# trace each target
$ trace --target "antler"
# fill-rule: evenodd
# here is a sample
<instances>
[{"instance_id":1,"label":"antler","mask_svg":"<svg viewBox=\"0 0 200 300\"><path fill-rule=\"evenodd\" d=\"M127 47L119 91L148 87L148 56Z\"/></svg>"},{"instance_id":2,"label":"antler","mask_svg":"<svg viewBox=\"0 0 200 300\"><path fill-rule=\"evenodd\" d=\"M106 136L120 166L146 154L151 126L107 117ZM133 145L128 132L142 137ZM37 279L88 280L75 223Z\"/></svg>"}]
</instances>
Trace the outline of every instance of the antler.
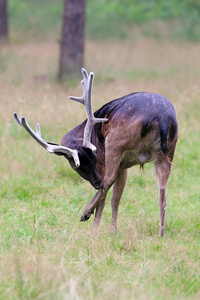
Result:
<instances>
[{"instance_id":1,"label":"antler","mask_svg":"<svg viewBox=\"0 0 200 300\"><path fill-rule=\"evenodd\" d=\"M83 147L88 148L95 152L96 148L90 141L91 141L91 136L92 130L95 124L98 123L103 123L108 121L108 119L104 118L95 118L92 111L91 94L93 83L94 77L94 73L90 71L89 77L87 71L83 68L82 67L81 71L83 75L83 79L81 82L83 89L83 96L79 98L79 97L70 96L69 99L74 100L83 104L85 107L88 119L84 130L83 143Z\"/></svg>"},{"instance_id":2,"label":"antler","mask_svg":"<svg viewBox=\"0 0 200 300\"><path fill-rule=\"evenodd\" d=\"M50 153L53 153L60 152L69 156L69 157L73 157L76 167L80 167L80 163L78 155L78 151L63 146L55 145L50 144L43 140L41 136L41 132L39 123L36 124L36 132L34 132L28 124L25 117L19 118L16 112L13 115L15 119L18 123L20 125L33 137L36 141Z\"/></svg>"}]
</instances>

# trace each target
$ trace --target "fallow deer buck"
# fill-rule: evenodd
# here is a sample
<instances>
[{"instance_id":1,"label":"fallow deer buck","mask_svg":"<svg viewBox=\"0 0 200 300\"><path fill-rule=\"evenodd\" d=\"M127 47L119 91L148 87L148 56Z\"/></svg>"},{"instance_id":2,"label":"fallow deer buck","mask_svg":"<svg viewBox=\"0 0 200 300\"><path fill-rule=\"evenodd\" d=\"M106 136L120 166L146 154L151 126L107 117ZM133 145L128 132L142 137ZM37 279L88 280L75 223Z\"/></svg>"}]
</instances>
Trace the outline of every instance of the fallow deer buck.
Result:
<instances>
[{"instance_id":1,"label":"fallow deer buck","mask_svg":"<svg viewBox=\"0 0 200 300\"><path fill-rule=\"evenodd\" d=\"M147 162L154 161L156 172L159 194L160 224L159 235L164 237L164 225L166 202L166 186L171 170L171 166L178 137L178 128L175 111L170 101L165 97L159 94L140 92L133 93L107 103L93 114L91 102L91 95L94 76L92 72L88 75L85 69L82 69L83 78L82 82L83 94L82 98L72 97L68 97L85 105L88 119L65 134L60 145L48 143L42 139L39 124L36 125L36 133L31 129L26 121L25 117L19 118L16 112L14 116L19 124L26 129L31 136L42 146L49 152L58 155L62 155L67 158L71 166L77 173L91 184L98 191L86 207L80 221L87 221L96 209L92 230L97 233L108 190L113 186L111 199L112 213L112 228L115 233L117 229L117 217L120 200L126 183L127 173L127 169L135 165L143 166Z\"/></svg>"}]
</instances>

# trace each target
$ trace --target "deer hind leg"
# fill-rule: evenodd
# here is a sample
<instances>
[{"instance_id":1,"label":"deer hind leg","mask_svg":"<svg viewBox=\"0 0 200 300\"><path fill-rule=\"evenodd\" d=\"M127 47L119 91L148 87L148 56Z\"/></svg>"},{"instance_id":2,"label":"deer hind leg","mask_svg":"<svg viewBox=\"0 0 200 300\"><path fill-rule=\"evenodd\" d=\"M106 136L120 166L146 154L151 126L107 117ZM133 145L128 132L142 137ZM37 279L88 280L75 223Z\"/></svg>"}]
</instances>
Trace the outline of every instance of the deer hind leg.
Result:
<instances>
[{"instance_id":1,"label":"deer hind leg","mask_svg":"<svg viewBox=\"0 0 200 300\"><path fill-rule=\"evenodd\" d=\"M112 216L112 228L111 226L112 233L116 233L117 231L117 218L119 205L124 188L126 183L127 175L127 169L122 169L124 170L119 170L116 180L113 186L112 194L111 198Z\"/></svg>"},{"instance_id":2,"label":"deer hind leg","mask_svg":"<svg viewBox=\"0 0 200 300\"><path fill-rule=\"evenodd\" d=\"M165 158L163 160L159 160L155 162L156 173L158 188L159 192L158 197L159 201L160 219L160 225L159 232L159 236L163 237L164 235L164 231L165 213L167 201L166 191L166 187L169 177L171 169L171 165L169 161Z\"/></svg>"}]
</instances>

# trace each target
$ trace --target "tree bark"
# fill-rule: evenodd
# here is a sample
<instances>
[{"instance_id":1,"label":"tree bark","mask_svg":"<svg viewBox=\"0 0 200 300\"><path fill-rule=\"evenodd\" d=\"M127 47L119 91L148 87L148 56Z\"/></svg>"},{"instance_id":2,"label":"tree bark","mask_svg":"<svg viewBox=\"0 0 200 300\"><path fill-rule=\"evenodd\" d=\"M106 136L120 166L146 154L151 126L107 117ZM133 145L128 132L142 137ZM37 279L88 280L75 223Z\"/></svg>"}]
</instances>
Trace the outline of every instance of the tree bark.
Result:
<instances>
[{"instance_id":1,"label":"tree bark","mask_svg":"<svg viewBox=\"0 0 200 300\"><path fill-rule=\"evenodd\" d=\"M64 10L63 17L62 38L60 48L59 76L60 80L71 77L80 77L81 73L80 70L83 66L84 56L84 35L85 13L85 0L65 0Z\"/></svg>"},{"instance_id":2,"label":"tree bark","mask_svg":"<svg viewBox=\"0 0 200 300\"><path fill-rule=\"evenodd\" d=\"M7 6L7 0L0 0L0 40L6 40L8 36L8 23Z\"/></svg>"}]
</instances>

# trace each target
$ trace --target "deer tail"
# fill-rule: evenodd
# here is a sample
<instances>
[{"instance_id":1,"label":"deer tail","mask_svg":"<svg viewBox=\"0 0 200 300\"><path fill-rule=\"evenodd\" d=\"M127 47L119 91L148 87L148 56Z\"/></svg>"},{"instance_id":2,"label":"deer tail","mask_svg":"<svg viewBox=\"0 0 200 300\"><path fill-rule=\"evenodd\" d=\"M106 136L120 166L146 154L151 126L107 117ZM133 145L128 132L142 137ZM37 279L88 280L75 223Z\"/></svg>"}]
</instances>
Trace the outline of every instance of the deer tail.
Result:
<instances>
[{"instance_id":1,"label":"deer tail","mask_svg":"<svg viewBox=\"0 0 200 300\"><path fill-rule=\"evenodd\" d=\"M169 137L171 141L173 140L177 131L177 124L175 120L171 117L165 117L161 116L159 119L159 129L161 140L161 148L163 153L166 154L168 150L167 144L167 140L168 134L169 132Z\"/></svg>"}]
</instances>

